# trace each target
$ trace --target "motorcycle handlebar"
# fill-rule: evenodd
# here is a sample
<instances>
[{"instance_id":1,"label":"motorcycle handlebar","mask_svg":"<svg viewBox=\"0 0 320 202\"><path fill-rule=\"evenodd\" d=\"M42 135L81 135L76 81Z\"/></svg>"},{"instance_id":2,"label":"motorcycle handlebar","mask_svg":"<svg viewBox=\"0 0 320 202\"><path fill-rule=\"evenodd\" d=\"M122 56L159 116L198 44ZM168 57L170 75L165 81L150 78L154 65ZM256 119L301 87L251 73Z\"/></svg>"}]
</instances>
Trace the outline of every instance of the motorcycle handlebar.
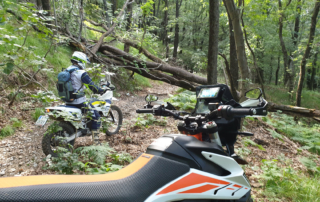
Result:
<instances>
[{"instance_id":1,"label":"motorcycle handlebar","mask_svg":"<svg viewBox=\"0 0 320 202\"><path fill-rule=\"evenodd\" d=\"M136 113L153 113L154 112L153 109L138 109L137 108Z\"/></svg>"},{"instance_id":2,"label":"motorcycle handlebar","mask_svg":"<svg viewBox=\"0 0 320 202\"><path fill-rule=\"evenodd\" d=\"M252 108L247 109L243 108L231 108L229 112L233 114L235 116L250 115L254 115L256 114L256 110Z\"/></svg>"}]
</instances>

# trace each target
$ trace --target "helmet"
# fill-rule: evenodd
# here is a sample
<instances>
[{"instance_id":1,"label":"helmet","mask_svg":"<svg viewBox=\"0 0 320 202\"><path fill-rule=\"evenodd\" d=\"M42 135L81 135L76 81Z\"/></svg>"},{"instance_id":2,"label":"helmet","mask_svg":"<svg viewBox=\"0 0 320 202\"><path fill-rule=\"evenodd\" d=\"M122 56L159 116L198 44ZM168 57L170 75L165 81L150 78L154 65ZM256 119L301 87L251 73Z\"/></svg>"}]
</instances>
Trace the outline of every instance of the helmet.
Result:
<instances>
[{"instance_id":1,"label":"helmet","mask_svg":"<svg viewBox=\"0 0 320 202\"><path fill-rule=\"evenodd\" d=\"M85 69L85 65L86 63L90 63L89 59L86 54L83 53L78 51L75 51L72 56L71 61L71 62L75 62L78 63L79 67L83 69Z\"/></svg>"}]
</instances>

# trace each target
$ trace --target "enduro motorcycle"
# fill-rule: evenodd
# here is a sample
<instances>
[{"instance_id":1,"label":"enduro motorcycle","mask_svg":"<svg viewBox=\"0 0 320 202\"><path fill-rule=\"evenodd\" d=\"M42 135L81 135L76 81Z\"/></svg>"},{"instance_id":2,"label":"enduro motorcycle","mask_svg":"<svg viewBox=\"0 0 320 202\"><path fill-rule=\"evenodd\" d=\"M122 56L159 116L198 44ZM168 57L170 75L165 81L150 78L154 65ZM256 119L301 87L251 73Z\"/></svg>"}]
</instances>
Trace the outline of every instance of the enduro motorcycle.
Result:
<instances>
[{"instance_id":1,"label":"enduro motorcycle","mask_svg":"<svg viewBox=\"0 0 320 202\"><path fill-rule=\"evenodd\" d=\"M96 98L91 98L88 102L92 103L93 108L88 105L88 109L80 109L76 107L69 105L62 105L54 107L49 107L45 108L47 114L39 117L35 125L44 126L49 118L50 119L60 122L59 123L60 130L56 131L51 131L43 136L42 143L42 149L45 155L50 155L54 157L58 157L56 152L57 146L68 148L70 144L73 146L76 138L82 136L91 135L90 129L91 127L91 119L86 115L92 110L96 110L100 115L103 119L101 122L103 131L109 136L113 135L118 133L122 125L123 117L121 109L117 106L110 103L113 101L117 101L117 99L113 97L113 92L115 88L111 83L107 87L107 83L102 79L99 84L100 88L108 90L104 94L100 95ZM60 117L59 112L65 112L67 116L71 116L72 121L67 121L66 117L62 115ZM77 131L75 125L75 124L79 126Z\"/></svg>"},{"instance_id":2,"label":"enduro motorcycle","mask_svg":"<svg viewBox=\"0 0 320 202\"><path fill-rule=\"evenodd\" d=\"M192 135L175 134L165 135L157 139L148 147L146 152L142 154L132 163L119 171L108 174L88 176L76 176L54 175L0 178L0 201L82 201L135 202L203 202L218 201L241 202L252 202L250 184L242 169L232 156L231 148L227 146L226 152L222 146L227 145L231 146L231 141L226 141L222 136L234 137L233 129L239 127L230 128L230 124L236 124L235 119L247 116L265 116L267 112L267 101L262 98L261 89L254 89L245 93L250 99L240 104L233 100L229 88L225 85L201 86L197 88L197 103L194 113L185 115L174 109L170 102L165 105L151 105L158 97L150 95L146 97L147 105L142 109L138 109L136 113L151 113L157 116L170 116L181 121L178 125L179 130ZM197 139L193 134L208 134L210 142ZM220 127L224 128L219 135ZM252 95L257 95L253 100ZM226 130L226 125L231 130Z\"/></svg>"}]
</instances>

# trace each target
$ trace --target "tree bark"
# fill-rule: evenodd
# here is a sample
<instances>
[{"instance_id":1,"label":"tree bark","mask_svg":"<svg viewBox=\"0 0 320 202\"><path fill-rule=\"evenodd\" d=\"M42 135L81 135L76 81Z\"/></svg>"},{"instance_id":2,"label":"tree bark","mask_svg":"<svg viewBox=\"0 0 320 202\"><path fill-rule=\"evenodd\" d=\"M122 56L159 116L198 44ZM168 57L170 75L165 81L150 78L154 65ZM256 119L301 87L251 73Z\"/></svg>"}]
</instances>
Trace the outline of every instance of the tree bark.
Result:
<instances>
[{"instance_id":1,"label":"tree bark","mask_svg":"<svg viewBox=\"0 0 320 202\"><path fill-rule=\"evenodd\" d=\"M179 12L182 1L183 0L180 0L180 2L179 4L179 0L176 0L176 21L177 21L175 25L175 32L174 45L173 54L173 58L177 58L177 53L179 42L179 25L178 21L179 17Z\"/></svg>"},{"instance_id":2,"label":"tree bark","mask_svg":"<svg viewBox=\"0 0 320 202\"><path fill-rule=\"evenodd\" d=\"M42 10L43 6L42 5L42 0L37 0L37 8L38 10Z\"/></svg>"},{"instance_id":3,"label":"tree bark","mask_svg":"<svg viewBox=\"0 0 320 202\"><path fill-rule=\"evenodd\" d=\"M129 3L131 3L127 6L127 11L126 20L127 18L126 27L126 31L130 30L131 26L132 16L132 4L131 2L134 0L130 0ZM124 51L128 53L129 53L130 47L128 44L124 44Z\"/></svg>"},{"instance_id":4,"label":"tree bark","mask_svg":"<svg viewBox=\"0 0 320 202\"><path fill-rule=\"evenodd\" d=\"M271 55L270 64L270 71L269 80L269 84L271 84L272 77L273 69L272 62L273 58Z\"/></svg>"},{"instance_id":5,"label":"tree bark","mask_svg":"<svg viewBox=\"0 0 320 202\"><path fill-rule=\"evenodd\" d=\"M117 5L118 1L116 0L112 0L112 10L113 16L115 16L115 12L117 9Z\"/></svg>"},{"instance_id":6,"label":"tree bark","mask_svg":"<svg viewBox=\"0 0 320 202\"><path fill-rule=\"evenodd\" d=\"M166 50L166 58L169 58L169 50L168 37L167 33L168 17L168 0L164 0L165 4L164 20L163 22L164 26L164 43Z\"/></svg>"},{"instance_id":7,"label":"tree bark","mask_svg":"<svg viewBox=\"0 0 320 202\"><path fill-rule=\"evenodd\" d=\"M208 53L208 57L207 76L207 80L209 85L212 84L216 84L217 82L217 63L218 49L219 29L219 1L213 0L215 1L209 1L209 36Z\"/></svg>"},{"instance_id":8,"label":"tree bark","mask_svg":"<svg viewBox=\"0 0 320 202\"><path fill-rule=\"evenodd\" d=\"M278 76L280 68L280 56L278 56L278 66L276 72L276 73L275 77L276 75L275 80L275 85L278 85Z\"/></svg>"},{"instance_id":9,"label":"tree bark","mask_svg":"<svg viewBox=\"0 0 320 202\"><path fill-rule=\"evenodd\" d=\"M48 12L48 16L52 15L51 14L51 11L50 0L42 0L42 4L43 10L47 11Z\"/></svg>"},{"instance_id":10,"label":"tree bark","mask_svg":"<svg viewBox=\"0 0 320 202\"><path fill-rule=\"evenodd\" d=\"M228 12L227 10L229 26L229 36L230 50L229 55L230 65L230 69L232 77L232 78L234 81L235 89L238 89L239 71L237 55L236 46L235 41L233 28L232 21Z\"/></svg>"},{"instance_id":11,"label":"tree bark","mask_svg":"<svg viewBox=\"0 0 320 202\"><path fill-rule=\"evenodd\" d=\"M227 59L225 55L221 53L218 54L224 59L225 63L226 71L227 71L227 75L229 79L230 83L230 88L232 95L237 103L239 100L239 96L235 87L235 81L232 77L230 67L229 69L229 64Z\"/></svg>"},{"instance_id":12,"label":"tree bark","mask_svg":"<svg viewBox=\"0 0 320 202\"><path fill-rule=\"evenodd\" d=\"M238 65L239 65L241 76L242 81L240 83L240 97L244 96L244 93L247 91L248 87L246 84L245 80L250 78L249 77L249 70L246 57L244 39L242 30L240 22L240 13L239 13L233 0L225 0L226 5L230 15L232 22L234 33L237 52Z\"/></svg>"},{"instance_id":13,"label":"tree bark","mask_svg":"<svg viewBox=\"0 0 320 202\"><path fill-rule=\"evenodd\" d=\"M281 0L278 0L279 10L280 14L279 21L279 38L282 50L283 55L284 67L284 85L286 84L288 80L290 75L287 74L289 74L288 71L289 70L288 67L289 67L288 62L289 62L288 58L288 54L283 38L282 34L283 30L283 19L284 17L282 9L282 4Z\"/></svg>"},{"instance_id":14,"label":"tree bark","mask_svg":"<svg viewBox=\"0 0 320 202\"><path fill-rule=\"evenodd\" d=\"M320 7L320 3L319 0L316 0L315 6L313 12L312 18L311 19L311 23L309 37L306 49L301 62L300 69L300 76L297 90L296 101L296 106L301 106L301 98L302 90L305 74L305 69L307 61L307 58L308 60L311 49L311 47L313 43L316 25L317 21L317 17L319 12Z\"/></svg>"}]
</instances>

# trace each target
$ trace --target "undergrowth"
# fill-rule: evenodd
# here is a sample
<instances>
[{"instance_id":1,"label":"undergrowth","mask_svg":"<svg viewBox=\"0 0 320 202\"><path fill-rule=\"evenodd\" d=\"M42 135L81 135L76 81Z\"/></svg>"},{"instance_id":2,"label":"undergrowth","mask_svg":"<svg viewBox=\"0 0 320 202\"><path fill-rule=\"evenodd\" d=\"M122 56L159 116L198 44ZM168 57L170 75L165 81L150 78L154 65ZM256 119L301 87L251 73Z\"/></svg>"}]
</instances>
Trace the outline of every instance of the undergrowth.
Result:
<instances>
[{"instance_id":1,"label":"undergrowth","mask_svg":"<svg viewBox=\"0 0 320 202\"><path fill-rule=\"evenodd\" d=\"M10 136L14 134L14 130L11 125L6 125L5 127L0 130L0 139L5 137Z\"/></svg>"},{"instance_id":2,"label":"undergrowth","mask_svg":"<svg viewBox=\"0 0 320 202\"><path fill-rule=\"evenodd\" d=\"M303 120L295 121L294 117L283 114L280 111L276 113L271 113L266 117L262 118L265 122L274 127L278 131L271 131L271 135L277 138L282 138L282 134L287 136L291 139L298 142L304 146L300 149L305 149L318 154L320 150L320 125L313 122L309 123Z\"/></svg>"},{"instance_id":3,"label":"undergrowth","mask_svg":"<svg viewBox=\"0 0 320 202\"><path fill-rule=\"evenodd\" d=\"M154 115L150 114L146 114L144 115L137 115L139 116L135 119L134 120L135 124L133 125L138 128L142 129L143 127L148 128L149 126L155 124L153 125L165 126L167 125L167 121L166 117L156 118Z\"/></svg>"},{"instance_id":4,"label":"undergrowth","mask_svg":"<svg viewBox=\"0 0 320 202\"><path fill-rule=\"evenodd\" d=\"M127 163L132 162L132 158L129 154L125 153L118 153L106 143L100 146L94 146L80 147L74 150L69 151L68 149L58 147L58 157L53 157L52 160L50 155L43 160L48 163L42 168L45 170L50 170L55 171L61 174L78 174L82 172L85 174L102 174L119 170Z\"/></svg>"},{"instance_id":5,"label":"undergrowth","mask_svg":"<svg viewBox=\"0 0 320 202\"><path fill-rule=\"evenodd\" d=\"M315 175L309 176L306 174L297 171L293 169L290 165L290 161L286 163L283 167L279 166L280 161L276 160L262 160L263 164L260 168L263 170L263 174L257 177L264 183L265 187L262 193L269 201L287 201L288 198L292 200L289 201L301 202L312 201L319 201L320 197L320 191L319 193L320 186L319 182L320 178L319 172L314 174Z\"/></svg>"},{"instance_id":6,"label":"undergrowth","mask_svg":"<svg viewBox=\"0 0 320 202\"><path fill-rule=\"evenodd\" d=\"M36 119L38 119L40 115L44 115L45 113L43 108L36 108L32 115L33 120L36 121L38 120Z\"/></svg>"},{"instance_id":7,"label":"undergrowth","mask_svg":"<svg viewBox=\"0 0 320 202\"><path fill-rule=\"evenodd\" d=\"M176 92L180 92L178 94L174 95L170 95L170 98L163 100L169 102L174 106L179 109L184 110L193 110L195 107L197 101L195 92L193 92L186 90L182 90L180 89Z\"/></svg>"}]
</instances>

